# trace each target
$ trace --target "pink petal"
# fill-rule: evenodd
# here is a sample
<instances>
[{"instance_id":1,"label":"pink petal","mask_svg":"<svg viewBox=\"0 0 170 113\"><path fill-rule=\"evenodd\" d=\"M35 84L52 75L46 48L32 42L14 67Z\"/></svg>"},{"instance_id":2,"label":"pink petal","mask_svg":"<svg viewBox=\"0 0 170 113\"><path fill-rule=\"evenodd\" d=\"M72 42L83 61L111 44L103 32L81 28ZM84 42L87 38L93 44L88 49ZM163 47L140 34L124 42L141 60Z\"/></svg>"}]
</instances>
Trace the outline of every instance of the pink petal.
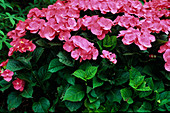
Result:
<instances>
[{"instance_id":1,"label":"pink petal","mask_svg":"<svg viewBox=\"0 0 170 113\"><path fill-rule=\"evenodd\" d=\"M4 81L5 80L8 82L12 80L12 77L4 77Z\"/></svg>"}]
</instances>

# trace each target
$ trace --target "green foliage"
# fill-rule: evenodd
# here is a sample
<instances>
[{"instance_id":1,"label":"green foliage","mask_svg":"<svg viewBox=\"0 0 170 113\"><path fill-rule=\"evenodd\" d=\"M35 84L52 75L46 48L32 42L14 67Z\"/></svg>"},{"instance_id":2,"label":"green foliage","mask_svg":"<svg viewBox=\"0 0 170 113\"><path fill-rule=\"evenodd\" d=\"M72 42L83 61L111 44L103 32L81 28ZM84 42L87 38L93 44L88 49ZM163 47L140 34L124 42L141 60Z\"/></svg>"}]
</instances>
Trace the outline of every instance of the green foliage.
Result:
<instances>
[{"instance_id":1,"label":"green foliage","mask_svg":"<svg viewBox=\"0 0 170 113\"><path fill-rule=\"evenodd\" d=\"M75 86L71 86L67 89L63 98L63 100L67 100L73 102L81 101L84 97L85 96L85 92L83 90L82 86L78 85L73 85Z\"/></svg>"},{"instance_id":2,"label":"green foliage","mask_svg":"<svg viewBox=\"0 0 170 113\"><path fill-rule=\"evenodd\" d=\"M47 113L48 111L49 106L50 108L50 101L44 97L41 97L38 102L34 102L32 106L33 111L36 112L46 112Z\"/></svg>"},{"instance_id":3,"label":"green foliage","mask_svg":"<svg viewBox=\"0 0 170 113\"><path fill-rule=\"evenodd\" d=\"M87 66L87 68L86 66L84 70L83 69L79 69L74 72L73 75L78 78L79 78L85 81L89 80L93 78L97 72L98 67L94 66ZM84 68L83 66L80 67Z\"/></svg>"},{"instance_id":4,"label":"green foliage","mask_svg":"<svg viewBox=\"0 0 170 113\"><path fill-rule=\"evenodd\" d=\"M7 102L8 106L8 110L10 110L10 111L18 107L22 102L22 96L21 98L20 93L16 92L12 92L8 95Z\"/></svg>"},{"instance_id":5,"label":"green foliage","mask_svg":"<svg viewBox=\"0 0 170 113\"><path fill-rule=\"evenodd\" d=\"M48 70L49 72L53 73L58 71L64 68L65 66L60 62L58 61L60 60L56 58L52 60L49 65Z\"/></svg>"}]
</instances>

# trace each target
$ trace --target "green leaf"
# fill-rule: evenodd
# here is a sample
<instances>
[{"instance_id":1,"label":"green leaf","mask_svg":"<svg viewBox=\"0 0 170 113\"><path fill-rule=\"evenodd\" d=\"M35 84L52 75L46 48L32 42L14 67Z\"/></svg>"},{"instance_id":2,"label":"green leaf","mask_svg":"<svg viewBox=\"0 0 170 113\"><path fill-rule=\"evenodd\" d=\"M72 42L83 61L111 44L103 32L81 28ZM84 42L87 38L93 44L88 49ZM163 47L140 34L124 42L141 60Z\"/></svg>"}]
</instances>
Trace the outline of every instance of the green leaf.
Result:
<instances>
[{"instance_id":1,"label":"green leaf","mask_svg":"<svg viewBox=\"0 0 170 113\"><path fill-rule=\"evenodd\" d=\"M9 5L11 4L7 3L6 2L6 6L13 10L13 7Z\"/></svg>"},{"instance_id":2,"label":"green leaf","mask_svg":"<svg viewBox=\"0 0 170 113\"><path fill-rule=\"evenodd\" d=\"M88 94L93 88L89 86L87 86L86 93Z\"/></svg>"},{"instance_id":3,"label":"green leaf","mask_svg":"<svg viewBox=\"0 0 170 113\"><path fill-rule=\"evenodd\" d=\"M129 72L118 71L120 72L116 73L116 78L115 76L116 80L115 78L115 84L117 85L121 85L125 83L129 80Z\"/></svg>"},{"instance_id":4,"label":"green leaf","mask_svg":"<svg viewBox=\"0 0 170 113\"><path fill-rule=\"evenodd\" d=\"M0 82L0 86L3 88L0 88L0 92L1 90L3 92L11 86L11 83L4 80L1 80Z\"/></svg>"},{"instance_id":5,"label":"green leaf","mask_svg":"<svg viewBox=\"0 0 170 113\"><path fill-rule=\"evenodd\" d=\"M154 90L155 92L159 92L159 93L165 90L163 81L159 80L161 81L158 81L154 82Z\"/></svg>"},{"instance_id":6,"label":"green leaf","mask_svg":"<svg viewBox=\"0 0 170 113\"><path fill-rule=\"evenodd\" d=\"M22 102L22 96L21 98L20 93L16 92L11 92L8 96L7 100L8 108L9 112L10 111L18 107Z\"/></svg>"},{"instance_id":7,"label":"green leaf","mask_svg":"<svg viewBox=\"0 0 170 113\"><path fill-rule=\"evenodd\" d=\"M96 77L94 77L93 80L93 88L95 88L103 85L104 82L99 79Z\"/></svg>"},{"instance_id":8,"label":"green leaf","mask_svg":"<svg viewBox=\"0 0 170 113\"><path fill-rule=\"evenodd\" d=\"M46 112L47 113L50 106L50 101L44 97L41 97L38 102L34 102L32 106L33 111L36 112Z\"/></svg>"},{"instance_id":9,"label":"green leaf","mask_svg":"<svg viewBox=\"0 0 170 113\"><path fill-rule=\"evenodd\" d=\"M63 100L67 100L72 102L76 102L80 101L84 98L85 94L85 92L82 87L81 85L73 85L75 86L71 86L67 89L63 98Z\"/></svg>"},{"instance_id":10,"label":"green leaf","mask_svg":"<svg viewBox=\"0 0 170 113\"><path fill-rule=\"evenodd\" d=\"M97 72L97 68L99 67L93 66L88 66L84 72L82 69L80 69L76 70L72 75L76 76L76 77L81 79L85 81L89 80L93 78Z\"/></svg>"},{"instance_id":11,"label":"green leaf","mask_svg":"<svg viewBox=\"0 0 170 113\"><path fill-rule=\"evenodd\" d=\"M1 3L3 4L0 3L0 5L5 9L3 10L6 10L6 6L5 3Z\"/></svg>"},{"instance_id":12,"label":"green leaf","mask_svg":"<svg viewBox=\"0 0 170 113\"><path fill-rule=\"evenodd\" d=\"M120 90L121 94L121 97L122 95L124 102L125 100L128 104L132 104L133 102L132 97L131 99L132 93L132 91L130 89L126 88Z\"/></svg>"},{"instance_id":13,"label":"green leaf","mask_svg":"<svg viewBox=\"0 0 170 113\"><path fill-rule=\"evenodd\" d=\"M60 61L59 63L59 59L55 58L56 59L51 60L50 65L49 63L48 71L52 73L56 72L64 68L65 67Z\"/></svg>"},{"instance_id":14,"label":"green leaf","mask_svg":"<svg viewBox=\"0 0 170 113\"><path fill-rule=\"evenodd\" d=\"M86 99L84 102L85 107L88 108L96 110L100 107L100 100L99 99L92 103L91 103Z\"/></svg>"},{"instance_id":15,"label":"green leaf","mask_svg":"<svg viewBox=\"0 0 170 113\"><path fill-rule=\"evenodd\" d=\"M170 73L169 72L161 71L162 74L169 80L170 80Z\"/></svg>"},{"instance_id":16,"label":"green leaf","mask_svg":"<svg viewBox=\"0 0 170 113\"><path fill-rule=\"evenodd\" d=\"M139 93L139 97L141 98L149 96L152 92L153 91L142 91L140 92Z\"/></svg>"},{"instance_id":17,"label":"green leaf","mask_svg":"<svg viewBox=\"0 0 170 113\"><path fill-rule=\"evenodd\" d=\"M136 111L139 112L151 112L152 106L149 102L146 102L144 101L140 108Z\"/></svg>"},{"instance_id":18,"label":"green leaf","mask_svg":"<svg viewBox=\"0 0 170 113\"><path fill-rule=\"evenodd\" d=\"M144 96L148 95L152 92L151 90L155 89L154 88L154 85L152 79L152 77L148 78L146 78L144 82L138 87L139 88L135 90L140 91L151 91L151 92L145 93L144 94L146 95L143 95ZM142 96L142 95L139 95L141 96Z\"/></svg>"},{"instance_id":19,"label":"green leaf","mask_svg":"<svg viewBox=\"0 0 170 113\"><path fill-rule=\"evenodd\" d=\"M39 46L43 46L39 48L45 47L49 47L48 43L44 40L42 39L40 39L35 42L35 43L39 45Z\"/></svg>"},{"instance_id":20,"label":"green leaf","mask_svg":"<svg viewBox=\"0 0 170 113\"><path fill-rule=\"evenodd\" d=\"M93 78L97 72L98 67L94 66L91 66L87 67L85 71L87 76L86 79L89 80Z\"/></svg>"},{"instance_id":21,"label":"green leaf","mask_svg":"<svg viewBox=\"0 0 170 113\"><path fill-rule=\"evenodd\" d=\"M129 106L129 104L127 103L121 103L121 106L120 111L124 112L128 110Z\"/></svg>"},{"instance_id":22,"label":"green leaf","mask_svg":"<svg viewBox=\"0 0 170 113\"><path fill-rule=\"evenodd\" d=\"M130 73L130 79L132 79L132 80L137 76L141 76L141 73L136 69L132 67L131 68L129 71Z\"/></svg>"},{"instance_id":23,"label":"green leaf","mask_svg":"<svg viewBox=\"0 0 170 113\"><path fill-rule=\"evenodd\" d=\"M13 46L9 45L11 44L5 41L4 42L8 48L11 48Z\"/></svg>"},{"instance_id":24,"label":"green leaf","mask_svg":"<svg viewBox=\"0 0 170 113\"><path fill-rule=\"evenodd\" d=\"M24 21L25 21L25 19L21 17L17 17L13 18L15 19L19 21L19 20Z\"/></svg>"},{"instance_id":25,"label":"green leaf","mask_svg":"<svg viewBox=\"0 0 170 113\"><path fill-rule=\"evenodd\" d=\"M99 47L100 51L102 51L103 50L102 45L102 40L98 40L100 41L97 41L97 43Z\"/></svg>"},{"instance_id":26,"label":"green leaf","mask_svg":"<svg viewBox=\"0 0 170 113\"><path fill-rule=\"evenodd\" d=\"M44 51L44 48L40 47L39 47L35 49L33 53L33 58L35 62L36 63L37 63Z\"/></svg>"},{"instance_id":27,"label":"green leaf","mask_svg":"<svg viewBox=\"0 0 170 113\"><path fill-rule=\"evenodd\" d=\"M58 103L59 97L57 97L54 101L53 99L53 104L49 110L51 112L55 112L56 104Z\"/></svg>"},{"instance_id":28,"label":"green leaf","mask_svg":"<svg viewBox=\"0 0 170 113\"><path fill-rule=\"evenodd\" d=\"M78 109L82 106L82 102L75 102L65 101L65 104L68 109L72 112L77 110Z\"/></svg>"},{"instance_id":29,"label":"green leaf","mask_svg":"<svg viewBox=\"0 0 170 113\"><path fill-rule=\"evenodd\" d=\"M75 60L74 60L67 55L66 56L66 52L60 52L56 55L59 57L59 61L67 66L73 67L74 65Z\"/></svg>"},{"instance_id":30,"label":"green leaf","mask_svg":"<svg viewBox=\"0 0 170 113\"><path fill-rule=\"evenodd\" d=\"M116 46L117 42L117 36L111 36L111 37L108 35L107 34L103 40L103 46L106 47L112 47L113 50L115 46Z\"/></svg>"},{"instance_id":31,"label":"green leaf","mask_svg":"<svg viewBox=\"0 0 170 113\"><path fill-rule=\"evenodd\" d=\"M10 60L8 61L6 69L9 69L11 71L16 71L24 69L25 67L20 61L12 59L8 59Z\"/></svg>"},{"instance_id":32,"label":"green leaf","mask_svg":"<svg viewBox=\"0 0 170 113\"><path fill-rule=\"evenodd\" d=\"M170 103L170 91L164 91L166 92L162 92L160 95L158 100L160 101L159 104L159 106L161 106L165 104Z\"/></svg>"},{"instance_id":33,"label":"green leaf","mask_svg":"<svg viewBox=\"0 0 170 113\"><path fill-rule=\"evenodd\" d=\"M3 41L1 39L0 41L0 50L2 50L2 45Z\"/></svg>"},{"instance_id":34,"label":"green leaf","mask_svg":"<svg viewBox=\"0 0 170 113\"><path fill-rule=\"evenodd\" d=\"M111 113L113 112L117 112L120 108L119 104L115 103L113 103L112 106Z\"/></svg>"},{"instance_id":35,"label":"green leaf","mask_svg":"<svg viewBox=\"0 0 170 113\"><path fill-rule=\"evenodd\" d=\"M28 84L27 86L21 94L22 97L28 98L32 98L33 90L33 88L31 84Z\"/></svg>"},{"instance_id":36,"label":"green leaf","mask_svg":"<svg viewBox=\"0 0 170 113\"><path fill-rule=\"evenodd\" d=\"M88 94L89 95L87 95L90 103L92 103L96 101L98 99L96 98L95 98Z\"/></svg>"},{"instance_id":37,"label":"green leaf","mask_svg":"<svg viewBox=\"0 0 170 113\"><path fill-rule=\"evenodd\" d=\"M83 69L79 69L75 71L72 75L74 75L74 76L83 80L86 81L86 76L87 76L85 72L86 71L81 70Z\"/></svg>"},{"instance_id":38,"label":"green leaf","mask_svg":"<svg viewBox=\"0 0 170 113\"><path fill-rule=\"evenodd\" d=\"M144 80L144 76L142 76L140 72L136 69L132 67L130 70L130 81L129 85L135 89L139 91L147 91L151 90L149 86L146 86L146 82Z\"/></svg>"},{"instance_id":39,"label":"green leaf","mask_svg":"<svg viewBox=\"0 0 170 113\"><path fill-rule=\"evenodd\" d=\"M146 82L145 81L135 90L140 91L151 91L151 88L148 86L146 86Z\"/></svg>"},{"instance_id":40,"label":"green leaf","mask_svg":"<svg viewBox=\"0 0 170 113\"><path fill-rule=\"evenodd\" d=\"M67 81L69 83L73 85L75 85L75 77L73 76L69 73L66 73L65 72L64 77Z\"/></svg>"},{"instance_id":41,"label":"green leaf","mask_svg":"<svg viewBox=\"0 0 170 113\"><path fill-rule=\"evenodd\" d=\"M47 80L51 77L52 73L48 72L48 65L45 65L41 67L40 68L38 71L38 78L42 81L43 81Z\"/></svg>"},{"instance_id":42,"label":"green leaf","mask_svg":"<svg viewBox=\"0 0 170 113\"><path fill-rule=\"evenodd\" d=\"M110 91L109 92L106 96L106 97L108 100L108 101L112 102L116 102L120 103L122 99L122 97L119 89L115 88L117 89L114 89Z\"/></svg>"},{"instance_id":43,"label":"green leaf","mask_svg":"<svg viewBox=\"0 0 170 113\"><path fill-rule=\"evenodd\" d=\"M131 79L130 78L130 82L129 85L135 89L137 89L139 85L141 85L142 84L144 80L144 76L136 76L135 78Z\"/></svg>"},{"instance_id":44,"label":"green leaf","mask_svg":"<svg viewBox=\"0 0 170 113\"><path fill-rule=\"evenodd\" d=\"M3 92L11 86L11 84L9 84L5 86L1 88L0 87L0 91L2 91Z\"/></svg>"},{"instance_id":45,"label":"green leaf","mask_svg":"<svg viewBox=\"0 0 170 113\"><path fill-rule=\"evenodd\" d=\"M4 36L5 35L3 31L0 30L0 34Z\"/></svg>"},{"instance_id":46,"label":"green leaf","mask_svg":"<svg viewBox=\"0 0 170 113\"><path fill-rule=\"evenodd\" d=\"M14 16L7 12L6 13L7 17L8 16L10 21L13 26L15 25Z\"/></svg>"},{"instance_id":47,"label":"green leaf","mask_svg":"<svg viewBox=\"0 0 170 113\"><path fill-rule=\"evenodd\" d=\"M85 62L81 65L80 65L79 69L81 69L85 71L87 68L87 67L92 66L90 62L88 61L86 62Z\"/></svg>"},{"instance_id":48,"label":"green leaf","mask_svg":"<svg viewBox=\"0 0 170 113\"><path fill-rule=\"evenodd\" d=\"M24 57L18 57L17 60L21 62L24 66L26 68L29 70L32 69L32 66L30 62L30 58L27 58L27 59ZM31 56L31 58L32 58L32 57Z\"/></svg>"}]
</instances>

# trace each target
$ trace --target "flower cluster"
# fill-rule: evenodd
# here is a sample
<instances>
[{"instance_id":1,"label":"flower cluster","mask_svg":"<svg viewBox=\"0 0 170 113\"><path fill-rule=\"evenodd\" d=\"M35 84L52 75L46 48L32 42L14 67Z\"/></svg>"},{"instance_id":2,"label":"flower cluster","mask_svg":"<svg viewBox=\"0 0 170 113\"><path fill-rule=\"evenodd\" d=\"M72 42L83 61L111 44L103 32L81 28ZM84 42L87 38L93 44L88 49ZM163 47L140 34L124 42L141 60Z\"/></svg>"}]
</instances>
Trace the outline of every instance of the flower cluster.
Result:
<instances>
[{"instance_id":1,"label":"flower cluster","mask_svg":"<svg viewBox=\"0 0 170 113\"><path fill-rule=\"evenodd\" d=\"M82 25L86 27L90 30L91 30L91 32L95 35L97 35L97 38L101 40L105 38L105 34L107 34L110 30L113 25L113 24L112 20L102 17L98 17L98 15L92 16L92 17L85 15L82 19Z\"/></svg>"},{"instance_id":2,"label":"flower cluster","mask_svg":"<svg viewBox=\"0 0 170 113\"><path fill-rule=\"evenodd\" d=\"M120 31L120 33L118 37L123 36L124 36L122 40L122 42L126 45L132 44L133 42L137 45L138 45L141 50L145 50L150 47L151 47L151 42L154 42L155 41L155 37L148 32L141 32L139 29L129 28L126 30L124 30Z\"/></svg>"},{"instance_id":3,"label":"flower cluster","mask_svg":"<svg viewBox=\"0 0 170 113\"><path fill-rule=\"evenodd\" d=\"M166 63L165 64L165 69L168 71L170 71L170 37L168 42L161 46L160 45L160 49L157 51L160 53L164 53L163 56L164 59Z\"/></svg>"},{"instance_id":4,"label":"flower cluster","mask_svg":"<svg viewBox=\"0 0 170 113\"><path fill-rule=\"evenodd\" d=\"M12 83L14 87L14 89L21 91L23 91L24 90L25 82L24 80L17 78L17 79L12 82Z\"/></svg>"},{"instance_id":5,"label":"flower cluster","mask_svg":"<svg viewBox=\"0 0 170 113\"><path fill-rule=\"evenodd\" d=\"M72 36L70 40L66 41L64 45L63 46L64 50L68 51L66 52L71 52L72 59L73 57L76 60L78 60L80 56L80 63L83 59L84 60L88 59L89 60L91 59L96 60L98 55L99 54L97 49L93 46L94 44L90 42L86 39L82 37L78 36Z\"/></svg>"},{"instance_id":6,"label":"flower cluster","mask_svg":"<svg viewBox=\"0 0 170 113\"><path fill-rule=\"evenodd\" d=\"M11 70L5 69L8 62L8 59L6 61L4 61L0 64L0 76L2 76L4 78L4 80L8 82L12 80L12 76L14 75L14 72L10 71ZM4 69L5 69L5 70Z\"/></svg>"},{"instance_id":7,"label":"flower cluster","mask_svg":"<svg viewBox=\"0 0 170 113\"><path fill-rule=\"evenodd\" d=\"M8 82L12 80L12 77L14 74L15 73L7 69L5 70L1 73L1 75L4 79L5 80Z\"/></svg>"},{"instance_id":8,"label":"flower cluster","mask_svg":"<svg viewBox=\"0 0 170 113\"><path fill-rule=\"evenodd\" d=\"M6 65L7 65L9 59L7 59L7 60L2 62L0 65L0 76L2 76L3 77L5 81L10 82L11 81L14 74L14 72L13 72L8 69L6 69ZM18 78L12 82L13 85L16 90L24 91L23 90L25 85L25 81L21 79Z\"/></svg>"},{"instance_id":9,"label":"flower cluster","mask_svg":"<svg viewBox=\"0 0 170 113\"><path fill-rule=\"evenodd\" d=\"M118 25L117 24L121 26L126 28L138 26L139 24L139 18L137 18L133 16L126 14L122 16L118 16L114 21L114 25Z\"/></svg>"},{"instance_id":10,"label":"flower cluster","mask_svg":"<svg viewBox=\"0 0 170 113\"><path fill-rule=\"evenodd\" d=\"M154 32L159 33L161 31L165 32L167 35L169 30L170 32L170 20L169 19L161 20L158 18L147 18L142 20L141 20L139 24L140 28L142 32L149 31L151 34L151 32L154 33Z\"/></svg>"},{"instance_id":11,"label":"flower cluster","mask_svg":"<svg viewBox=\"0 0 170 113\"><path fill-rule=\"evenodd\" d=\"M60 1L62 0L57 0L57 2L52 5L50 5L46 8L42 8L42 10L35 8L31 9L28 14L27 18L24 22L20 21L19 22L16 27L15 30L11 31L7 34L9 38L12 38L13 40L11 43L12 47L7 55L11 56L14 51L18 51L22 53L28 51L34 51L36 47L32 42L21 37L25 36L27 31L34 34L36 33L40 35L41 38L45 38L51 41L58 35L59 40L64 41L63 49L71 53L71 56L76 60L78 60L80 56L80 61L88 59L96 60L99 53L97 49L93 46L94 44L89 42L85 39L79 36L71 36L71 31L77 31L81 28L83 30L89 29L99 40L104 39L106 34L110 31L113 26L118 25L126 28L127 30L120 31L119 37L123 36L122 42L127 45L134 43L142 50L147 50L145 49L152 47L151 43L156 40L154 36L149 33L158 33L162 31L168 34L170 30L170 19L160 19L162 16L166 17L170 16L170 12L167 10L170 5L168 0L154 0L147 2L143 5L140 1L136 0L68 0ZM100 17L97 15L89 16L85 15L84 17L80 18L80 12L81 10L85 11L89 9L93 11L98 9L103 14L110 12L113 14L124 12L124 16L118 16L115 20L107 19L109 18Z\"/></svg>"},{"instance_id":12,"label":"flower cluster","mask_svg":"<svg viewBox=\"0 0 170 113\"><path fill-rule=\"evenodd\" d=\"M10 44L14 47L10 48L10 49L8 53L8 56L12 56L13 52L18 51L22 53L27 51L31 51L31 52L35 50L36 46L32 43L33 42L23 38L22 39L20 38L26 35L26 28L28 25L26 20L25 22L19 21L19 23L17 25L16 29L9 32L8 33L7 35L8 37L13 39L13 40Z\"/></svg>"},{"instance_id":13,"label":"flower cluster","mask_svg":"<svg viewBox=\"0 0 170 113\"><path fill-rule=\"evenodd\" d=\"M102 55L99 55L103 58L109 59L112 63L116 64L117 62L116 58L116 54L108 51L107 50L103 50L102 53Z\"/></svg>"},{"instance_id":14,"label":"flower cluster","mask_svg":"<svg viewBox=\"0 0 170 113\"><path fill-rule=\"evenodd\" d=\"M22 38L24 39L19 39L13 40L10 44L14 47L11 47L8 53L8 56L12 56L12 55L14 51L18 51L22 53L27 51L31 51L31 52L35 50L36 46L32 43L33 42L26 39Z\"/></svg>"}]
</instances>

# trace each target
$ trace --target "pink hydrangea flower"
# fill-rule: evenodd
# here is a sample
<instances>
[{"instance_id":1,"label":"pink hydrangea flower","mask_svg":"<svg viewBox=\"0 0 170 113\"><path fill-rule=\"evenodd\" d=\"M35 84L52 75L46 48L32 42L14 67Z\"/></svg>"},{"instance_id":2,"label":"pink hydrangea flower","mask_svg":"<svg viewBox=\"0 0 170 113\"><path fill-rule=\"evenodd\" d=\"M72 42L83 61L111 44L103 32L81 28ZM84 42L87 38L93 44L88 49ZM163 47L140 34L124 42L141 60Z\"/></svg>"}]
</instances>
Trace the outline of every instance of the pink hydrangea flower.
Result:
<instances>
[{"instance_id":1,"label":"pink hydrangea flower","mask_svg":"<svg viewBox=\"0 0 170 113\"><path fill-rule=\"evenodd\" d=\"M38 29L42 29L40 28L45 24L45 20L43 19L34 18L28 22L28 26L26 28L28 31L29 29L31 33L36 33L40 30Z\"/></svg>"},{"instance_id":2,"label":"pink hydrangea flower","mask_svg":"<svg viewBox=\"0 0 170 113\"><path fill-rule=\"evenodd\" d=\"M105 30L110 30L113 25L112 20L102 17L96 22Z\"/></svg>"},{"instance_id":3,"label":"pink hydrangea flower","mask_svg":"<svg viewBox=\"0 0 170 113\"><path fill-rule=\"evenodd\" d=\"M110 9L107 2L104 1L99 4L99 8L101 12L101 13L106 14L108 12L110 12Z\"/></svg>"},{"instance_id":4,"label":"pink hydrangea flower","mask_svg":"<svg viewBox=\"0 0 170 113\"><path fill-rule=\"evenodd\" d=\"M38 34L43 38L45 38L51 41L52 40L55 38L56 34L55 30L50 26L48 24L44 24L42 28L40 30Z\"/></svg>"},{"instance_id":5,"label":"pink hydrangea flower","mask_svg":"<svg viewBox=\"0 0 170 113\"><path fill-rule=\"evenodd\" d=\"M136 17L126 14L122 16L118 16L114 21L115 26L117 24L121 26L126 28L138 26L139 22L139 18L134 18Z\"/></svg>"},{"instance_id":6,"label":"pink hydrangea flower","mask_svg":"<svg viewBox=\"0 0 170 113\"><path fill-rule=\"evenodd\" d=\"M15 30L9 31L7 34L8 37L14 39L12 40L16 40L20 38L21 37L25 36L26 34L26 29L27 25L28 25L26 21L25 22L21 21L19 21L19 22L16 26Z\"/></svg>"},{"instance_id":7,"label":"pink hydrangea flower","mask_svg":"<svg viewBox=\"0 0 170 113\"><path fill-rule=\"evenodd\" d=\"M169 41L164 44L165 45L160 46L160 49L158 51L159 53L163 53L168 49L170 49L170 39L169 37Z\"/></svg>"},{"instance_id":8,"label":"pink hydrangea flower","mask_svg":"<svg viewBox=\"0 0 170 113\"><path fill-rule=\"evenodd\" d=\"M42 13L41 10L38 9L38 8L35 8L31 9L27 15L27 18L36 17L41 17Z\"/></svg>"},{"instance_id":9,"label":"pink hydrangea flower","mask_svg":"<svg viewBox=\"0 0 170 113\"><path fill-rule=\"evenodd\" d=\"M112 14L118 13L117 12L116 2L111 0L108 0L107 3L108 3L108 7L109 7Z\"/></svg>"},{"instance_id":10,"label":"pink hydrangea flower","mask_svg":"<svg viewBox=\"0 0 170 113\"><path fill-rule=\"evenodd\" d=\"M73 57L76 60L78 60L80 56L80 62L83 60L89 59L87 60L91 60L90 59L96 60L98 55L98 50L93 46L94 44L90 42L86 39L82 37L78 36L73 36L69 39L71 40L66 41L64 45L63 46L64 50L68 51L66 52L71 52L72 59Z\"/></svg>"},{"instance_id":11,"label":"pink hydrangea flower","mask_svg":"<svg viewBox=\"0 0 170 113\"><path fill-rule=\"evenodd\" d=\"M68 39L72 36L71 35L69 31L61 31L59 34L58 38L61 40L66 40L64 41L70 40Z\"/></svg>"},{"instance_id":12,"label":"pink hydrangea flower","mask_svg":"<svg viewBox=\"0 0 170 113\"><path fill-rule=\"evenodd\" d=\"M3 67L7 65L9 59L7 59L7 60L2 62L0 65L0 67Z\"/></svg>"},{"instance_id":13,"label":"pink hydrangea flower","mask_svg":"<svg viewBox=\"0 0 170 113\"><path fill-rule=\"evenodd\" d=\"M113 24L112 20L102 17L98 17L98 15L92 16L92 17L85 15L82 19L82 25L86 27L90 30L91 30L91 32L95 35L97 35L97 37L100 41L101 40L105 37L105 33L106 35L110 30L113 25Z\"/></svg>"},{"instance_id":14,"label":"pink hydrangea flower","mask_svg":"<svg viewBox=\"0 0 170 113\"><path fill-rule=\"evenodd\" d=\"M1 75L4 79L5 80L8 82L11 81L12 77L14 74L15 73L7 69L4 71L3 72Z\"/></svg>"},{"instance_id":15,"label":"pink hydrangea flower","mask_svg":"<svg viewBox=\"0 0 170 113\"><path fill-rule=\"evenodd\" d=\"M68 40L68 42L67 40L63 46L63 49L67 51L68 52L69 52L73 51L75 47L73 43L73 42Z\"/></svg>"},{"instance_id":16,"label":"pink hydrangea flower","mask_svg":"<svg viewBox=\"0 0 170 113\"><path fill-rule=\"evenodd\" d=\"M138 37L138 39L137 43L134 44L138 45L141 50L146 50L148 48L152 47L151 42L154 42L155 41L155 37L149 33L147 32L145 32L141 34L142 35Z\"/></svg>"},{"instance_id":17,"label":"pink hydrangea flower","mask_svg":"<svg viewBox=\"0 0 170 113\"><path fill-rule=\"evenodd\" d=\"M14 51L18 51L22 53L28 51L33 52L34 51L36 47L32 42L33 41L30 41L26 39L22 38L22 39L13 40L10 44L14 47L11 47L8 53L8 56L12 56L12 55Z\"/></svg>"},{"instance_id":18,"label":"pink hydrangea flower","mask_svg":"<svg viewBox=\"0 0 170 113\"><path fill-rule=\"evenodd\" d=\"M116 58L116 54L108 51L107 50L103 50L102 53L102 55L99 55L103 58L109 59L112 63L116 64L117 62Z\"/></svg>"},{"instance_id":19,"label":"pink hydrangea flower","mask_svg":"<svg viewBox=\"0 0 170 113\"><path fill-rule=\"evenodd\" d=\"M21 91L23 91L24 90L25 82L24 80L17 78L17 79L12 82L12 83L14 87L14 89Z\"/></svg>"},{"instance_id":20,"label":"pink hydrangea flower","mask_svg":"<svg viewBox=\"0 0 170 113\"><path fill-rule=\"evenodd\" d=\"M15 40L19 38L20 38L17 33L16 30L11 30L13 31L9 31L7 34L8 37L14 39Z\"/></svg>"},{"instance_id":21,"label":"pink hydrangea flower","mask_svg":"<svg viewBox=\"0 0 170 113\"><path fill-rule=\"evenodd\" d=\"M125 45L129 45L133 43L134 42L140 49L141 50L146 50L146 49L151 47L151 42L154 42L155 41L155 37L148 32L150 31L146 31L141 33L142 32L138 30L140 29L127 28L129 29L120 31L120 33L118 37L123 36L124 36L122 40L122 41Z\"/></svg>"},{"instance_id":22,"label":"pink hydrangea flower","mask_svg":"<svg viewBox=\"0 0 170 113\"><path fill-rule=\"evenodd\" d=\"M170 49L167 49L163 55L163 57L166 63L165 64L165 69L170 72Z\"/></svg>"},{"instance_id":23,"label":"pink hydrangea flower","mask_svg":"<svg viewBox=\"0 0 170 113\"><path fill-rule=\"evenodd\" d=\"M121 30L119 35L118 36L118 37L123 36L124 36L122 40L123 44L128 45L132 44L136 39L137 38L141 35L141 32L137 29L130 28L126 30Z\"/></svg>"}]
</instances>

